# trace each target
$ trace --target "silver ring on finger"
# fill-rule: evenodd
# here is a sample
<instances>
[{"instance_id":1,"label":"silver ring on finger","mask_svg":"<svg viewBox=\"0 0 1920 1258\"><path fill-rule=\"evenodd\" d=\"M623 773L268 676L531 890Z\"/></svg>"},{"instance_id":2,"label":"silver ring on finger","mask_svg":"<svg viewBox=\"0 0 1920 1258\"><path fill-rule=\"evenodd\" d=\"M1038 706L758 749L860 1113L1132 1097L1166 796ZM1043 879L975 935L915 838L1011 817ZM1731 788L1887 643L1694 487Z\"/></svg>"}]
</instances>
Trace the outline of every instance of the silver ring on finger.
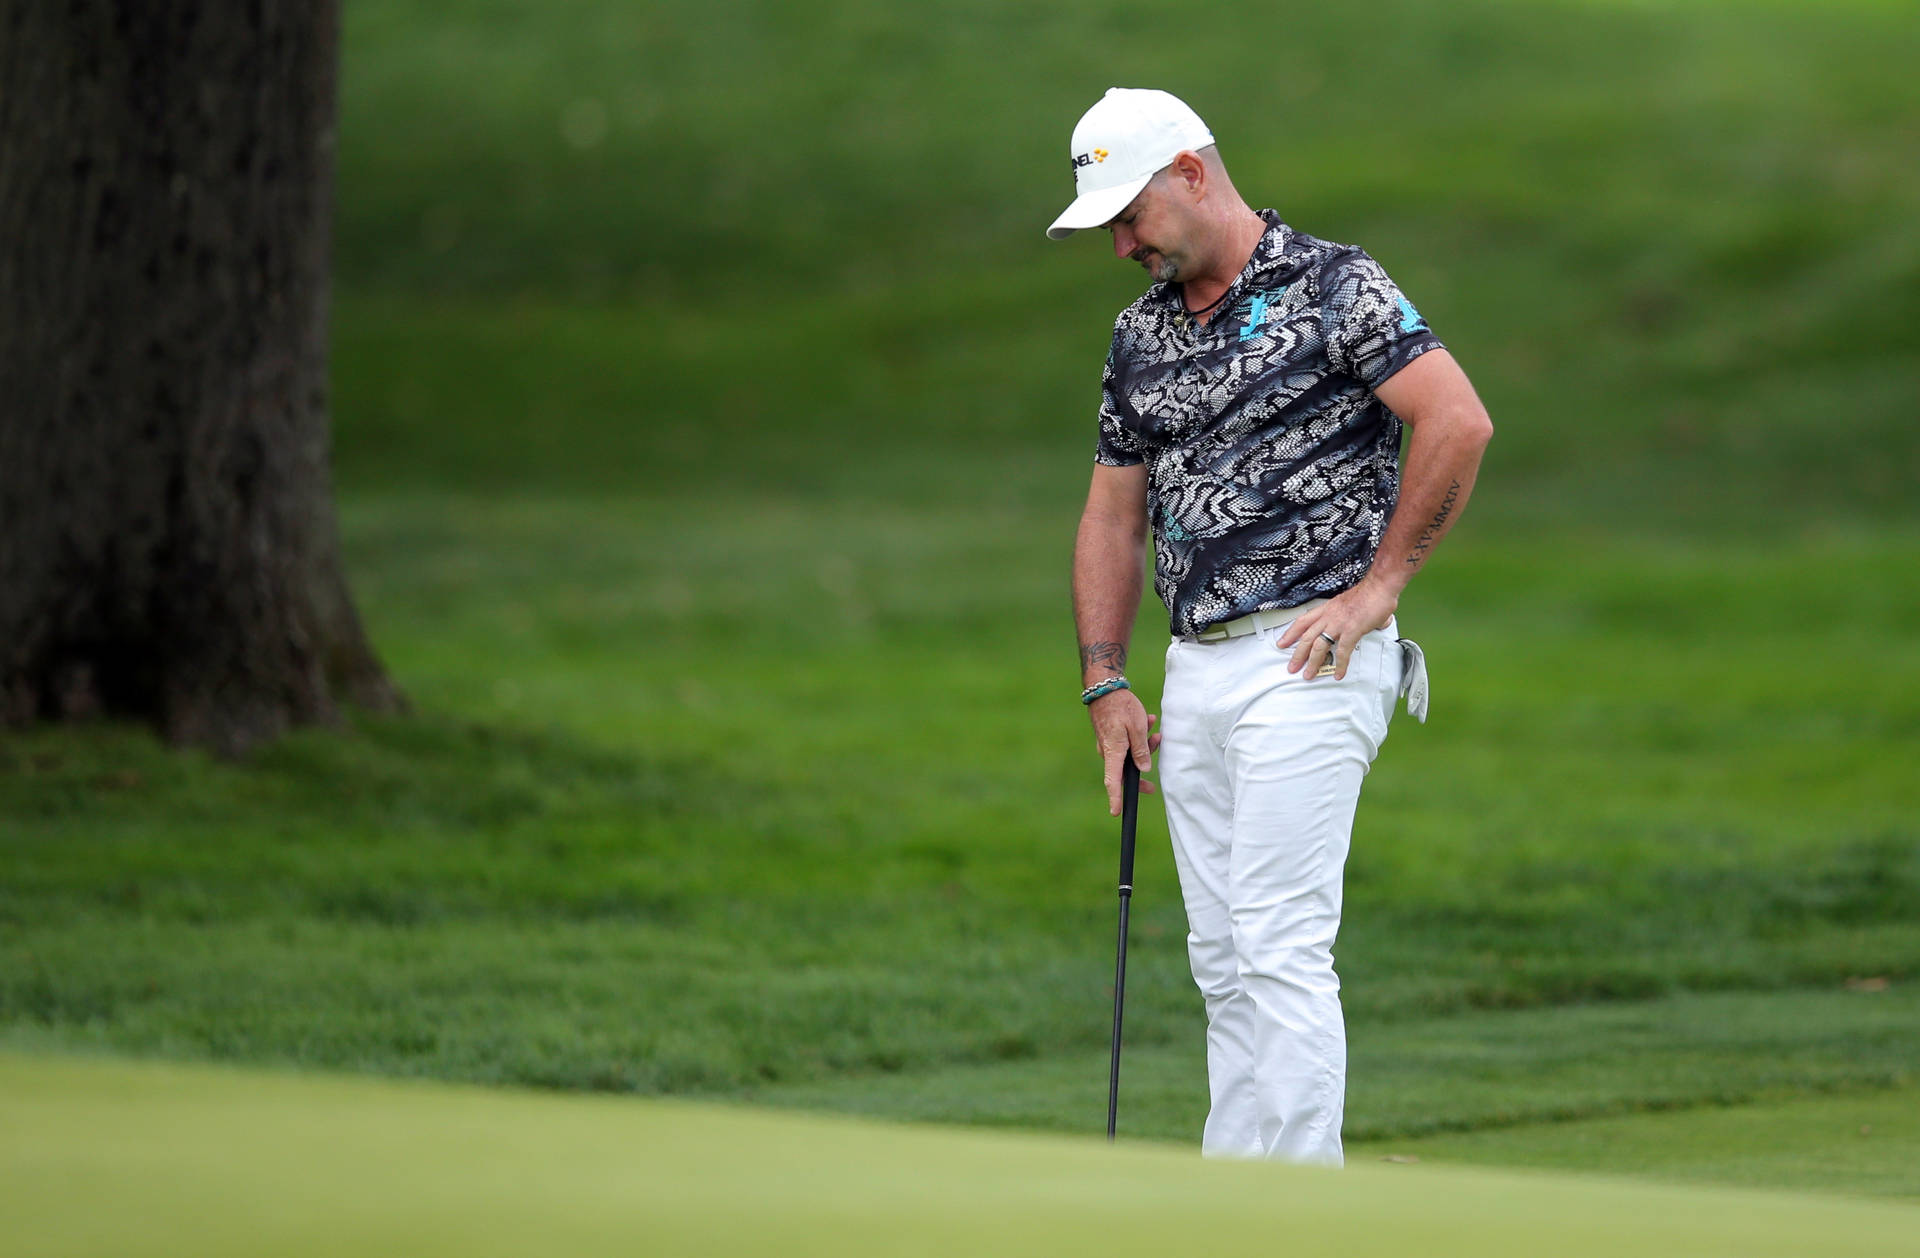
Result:
<instances>
[{"instance_id":1,"label":"silver ring on finger","mask_svg":"<svg viewBox=\"0 0 1920 1258\"><path fill-rule=\"evenodd\" d=\"M1318 635L1331 645L1337 648L1339 644L1339 639L1323 631Z\"/></svg>"}]
</instances>

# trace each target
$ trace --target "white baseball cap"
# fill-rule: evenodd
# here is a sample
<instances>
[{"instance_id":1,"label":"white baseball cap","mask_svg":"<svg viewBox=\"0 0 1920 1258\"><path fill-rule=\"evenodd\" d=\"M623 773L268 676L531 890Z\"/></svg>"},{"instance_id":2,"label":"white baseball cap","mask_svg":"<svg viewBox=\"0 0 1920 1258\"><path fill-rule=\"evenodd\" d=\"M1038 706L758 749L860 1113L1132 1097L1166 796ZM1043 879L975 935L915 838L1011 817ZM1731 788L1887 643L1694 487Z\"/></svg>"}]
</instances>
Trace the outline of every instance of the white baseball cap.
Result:
<instances>
[{"instance_id":1,"label":"white baseball cap","mask_svg":"<svg viewBox=\"0 0 1920 1258\"><path fill-rule=\"evenodd\" d=\"M1200 116L1182 101L1165 91L1114 87L1084 114L1072 133L1070 149L1076 183L1077 198L1046 231L1049 238L1064 239L1076 231L1104 225L1120 213L1161 168L1166 167L1182 151L1197 150L1215 142Z\"/></svg>"}]
</instances>

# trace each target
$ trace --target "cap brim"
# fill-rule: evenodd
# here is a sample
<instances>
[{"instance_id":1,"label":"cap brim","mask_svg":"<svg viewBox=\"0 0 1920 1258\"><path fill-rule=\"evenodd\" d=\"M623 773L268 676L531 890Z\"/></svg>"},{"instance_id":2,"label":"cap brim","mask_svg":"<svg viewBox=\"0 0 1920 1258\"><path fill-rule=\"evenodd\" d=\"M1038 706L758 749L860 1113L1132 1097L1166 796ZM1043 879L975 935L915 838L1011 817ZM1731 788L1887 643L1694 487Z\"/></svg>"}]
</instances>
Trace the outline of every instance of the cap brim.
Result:
<instances>
[{"instance_id":1,"label":"cap brim","mask_svg":"<svg viewBox=\"0 0 1920 1258\"><path fill-rule=\"evenodd\" d=\"M1077 231L1102 226L1121 213L1153 178L1151 173L1134 180L1111 187L1087 192L1077 197L1047 230L1047 237L1058 240L1066 238Z\"/></svg>"}]
</instances>

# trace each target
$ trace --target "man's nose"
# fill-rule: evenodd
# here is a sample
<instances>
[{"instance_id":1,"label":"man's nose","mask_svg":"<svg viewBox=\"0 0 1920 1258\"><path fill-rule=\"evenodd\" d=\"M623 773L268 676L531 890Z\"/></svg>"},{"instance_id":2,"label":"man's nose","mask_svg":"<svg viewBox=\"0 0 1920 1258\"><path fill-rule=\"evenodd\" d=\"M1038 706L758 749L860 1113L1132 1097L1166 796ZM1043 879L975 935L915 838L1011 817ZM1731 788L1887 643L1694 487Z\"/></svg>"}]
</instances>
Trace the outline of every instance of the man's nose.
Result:
<instances>
[{"instance_id":1,"label":"man's nose","mask_svg":"<svg viewBox=\"0 0 1920 1258\"><path fill-rule=\"evenodd\" d=\"M1116 225L1113 229L1113 240L1116 257L1122 259L1129 258L1137 246L1137 241L1124 226Z\"/></svg>"}]
</instances>

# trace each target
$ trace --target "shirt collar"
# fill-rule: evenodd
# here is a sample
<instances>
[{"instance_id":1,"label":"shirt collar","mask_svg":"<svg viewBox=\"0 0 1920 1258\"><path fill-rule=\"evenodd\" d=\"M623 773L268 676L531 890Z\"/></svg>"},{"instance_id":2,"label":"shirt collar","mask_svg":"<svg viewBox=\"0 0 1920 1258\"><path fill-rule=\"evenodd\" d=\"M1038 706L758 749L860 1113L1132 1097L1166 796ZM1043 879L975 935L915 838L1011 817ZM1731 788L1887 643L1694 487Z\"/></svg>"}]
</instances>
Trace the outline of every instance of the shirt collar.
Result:
<instances>
[{"instance_id":1,"label":"shirt collar","mask_svg":"<svg viewBox=\"0 0 1920 1258\"><path fill-rule=\"evenodd\" d=\"M1223 307L1238 301L1238 292L1252 280L1284 262L1287 249L1295 233L1272 208L1264 208L1256 212L1268 226L1256 245L1246 265L1231 285ZM1156 282L1153 289L1156 300L1176 314L1186 314L1179 281Z\"/></svg>"}]
</instances>

